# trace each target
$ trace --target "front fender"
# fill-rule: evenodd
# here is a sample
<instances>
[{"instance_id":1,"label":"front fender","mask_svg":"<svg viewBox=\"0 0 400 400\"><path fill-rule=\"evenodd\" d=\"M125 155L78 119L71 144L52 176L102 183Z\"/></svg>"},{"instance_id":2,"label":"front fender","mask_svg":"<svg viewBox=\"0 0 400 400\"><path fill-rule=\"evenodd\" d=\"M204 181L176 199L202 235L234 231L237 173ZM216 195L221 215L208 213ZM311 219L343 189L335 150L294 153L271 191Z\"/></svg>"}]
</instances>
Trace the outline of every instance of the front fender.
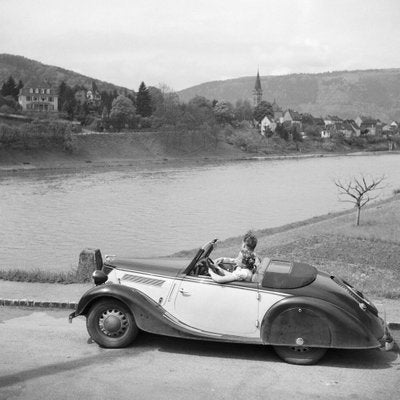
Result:
<instances>
[{"instance_id":1,"label":"front fender","mask_svg":"<svg viewBox=\"0 0 400 400\"><path fill-rule=\"evenodd\" d=\"M352 348L362 349L379 347L379 341L357 316L330 303L321 299L302 297L290 297L282 300L275 304L265 315L262 322L261 331L262 340L266 344L291 346L301 345L313 347Z\"/></svg>"},{"instance_id":2,"label":"front fender","mask_svg":"<svg viewBox=\"0 0 400 400\"><path fill-rule=\"evenodd\" d=\"M141 330L157 334L194 339L201 337L207 338L207 335L197 332L195 333L188 330L186 326L178 325L174 318L167 313L163 307L146 295L138 290L117 284L103 284L90 289L83 295L78 304L76 311L70 314L69 318L70 323L74 317L87 314L94 303L99 300L107 298L112 299L117 299L126 305L132 312L137 325Z\"/></svg>"},{"instance_id":3,"label":"front fender","mask_svg":"<svg viewBox=\"0 0 400 400\"><path fill-rule=\"evenodd\" d=\"M86 315L94 302L105 297L119 300L129 306L133 305L132 304L132 298L134 291L125 286L114 284L102 284L94 287L88 290L81 298L78 303L77 308L70 316L70 320L80 315Z\"/></svg>"},{"instance_id":4,"label":"front fender","mask_svg":"<svg viewBox=\"0 0 400 400\"><path fill-rule=\"evenodd\" d=\"M106 298L119 300L123 303L130 309L134 316L136 323L140 329L156 333L157 328L164 324L160 322L164 320L163 316L165 312L163 308L156 302L138 290L117 284L102 284L94 287L90 289L83 295L78 304L76 311L70 314L69 318L70 322L76 317L80 315L87 315L93 304L98 301Z\"/></svg>"}]
</instances>

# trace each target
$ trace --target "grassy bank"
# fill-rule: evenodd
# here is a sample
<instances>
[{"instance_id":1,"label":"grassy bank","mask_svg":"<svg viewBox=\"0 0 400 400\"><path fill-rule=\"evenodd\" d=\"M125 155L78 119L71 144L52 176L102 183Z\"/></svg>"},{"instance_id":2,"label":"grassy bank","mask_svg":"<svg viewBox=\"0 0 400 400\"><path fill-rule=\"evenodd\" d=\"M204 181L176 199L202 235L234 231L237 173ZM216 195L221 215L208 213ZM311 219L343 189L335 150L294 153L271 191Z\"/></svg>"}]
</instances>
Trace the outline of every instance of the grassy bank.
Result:
<instances>
[{"instance_id":1,"label":"grassy bank","mask_svg":"<svg viewBox=\"0 0 400 400\"><path fill-rule=\"evenodd\" d=\"M261 257L280 258L307 262L330 274L340 276L370 297L383 297L395 299L400 298L400 229L400 195L396 193L394 197L374 204L364 210L361 216L361 226L355 226L355 211L351 210L322 216L280 227L256 231L259 240L257 251ZM91 272L75 269L69 272L58 273L35 270L30 272L19 270L0 270L0 279L31 282L75 283L89 281ZM220 242L213 256L235 256L241 243L241 237L236 237ZM178 256L192 256L195 250L181 251Z\"/></svg>"},{"instance_id":2,"label":"grassy bank","mask_svg":"<svg viewBox=\"0 0 400 400\"><path fill-rule=\"evenodd\" d=\"M18 269L0 269L0 279L11 281L24 282L55 283L67 284L92 282L91 275L94 271L77 267L65 272L60 272L46 271L36 268L29 271Z\"/></svg>"},{"instance_id":3,"label":"grassy bank","mask_svg":"<svg viewBox=\"0 0 400 400\"><path fill-rule=\"evenodd\" d=\"M322 216L276 228L256 231L259 241L256 252L262 257L277 258L307 262L328 273L342 277L367 295L373 297L400 298L400 198L398 194L390 199L376 203L363 211L360 226L355 225L356 212L352 210ZM214 256L236 255L241 241L241 237L235 237L220 243Z\"/></svg>"}]
</instances>

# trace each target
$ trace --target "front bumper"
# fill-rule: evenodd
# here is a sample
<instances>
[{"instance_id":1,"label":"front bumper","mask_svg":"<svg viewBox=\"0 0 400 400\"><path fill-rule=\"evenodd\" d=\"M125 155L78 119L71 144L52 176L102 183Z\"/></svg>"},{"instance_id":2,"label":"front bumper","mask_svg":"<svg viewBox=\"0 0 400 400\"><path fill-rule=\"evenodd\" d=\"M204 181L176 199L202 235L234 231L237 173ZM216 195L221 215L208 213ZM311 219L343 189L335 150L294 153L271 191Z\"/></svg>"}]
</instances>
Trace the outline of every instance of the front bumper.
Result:
<instances>
[{"instance_id":1,"label":"front bumper","mask_svg":"<svg viewBox=\"0 0 400 400\"><path fill-rule=\"evenodd\" d=\"M70 324L71 323L72 323L73 318L77 317L76 316L75 311L70 314L69 315L68 319Z\"/></svg>"},{"instance_id":2,"label":"front bumper","mask_svg":"<svg viewBox=\"0 0 400 400\"><path fill-rule=\"evenodd\" d=\"M385 332L383 337L379 340L380 344L381 344L380 349L384 351L389 351L393 349L395 344L395 342L392 334L390 331L389 327L385 324Z\"/></svg>"}]
</instances>

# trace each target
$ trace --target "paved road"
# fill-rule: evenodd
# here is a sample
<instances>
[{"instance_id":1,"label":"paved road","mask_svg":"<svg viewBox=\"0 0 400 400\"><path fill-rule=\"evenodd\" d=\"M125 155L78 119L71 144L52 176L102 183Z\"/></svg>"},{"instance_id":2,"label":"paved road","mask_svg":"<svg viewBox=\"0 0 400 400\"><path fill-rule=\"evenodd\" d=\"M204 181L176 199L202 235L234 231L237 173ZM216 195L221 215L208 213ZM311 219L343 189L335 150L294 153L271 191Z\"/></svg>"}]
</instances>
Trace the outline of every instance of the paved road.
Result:
<instances>
[{"instance_id":1,"label":"paved road","mask_svg":"<svg viewBox=\"0 0 400 400\"><path fill-rule=\"evenodd\" d=\"M366 351L330 351L317 366L295 366L283 363L269 347L182 340L141 333L133 346L127 349L109 350L100 348L94 343L89 343L84 320L81 316L68 325L66 310L42 310L0 307L0 399L25 399L29 400L64 399L175 399L291 399L363 399L398 400L400 396L400 358L396 352Z\"/></svg>"}]
</instances>

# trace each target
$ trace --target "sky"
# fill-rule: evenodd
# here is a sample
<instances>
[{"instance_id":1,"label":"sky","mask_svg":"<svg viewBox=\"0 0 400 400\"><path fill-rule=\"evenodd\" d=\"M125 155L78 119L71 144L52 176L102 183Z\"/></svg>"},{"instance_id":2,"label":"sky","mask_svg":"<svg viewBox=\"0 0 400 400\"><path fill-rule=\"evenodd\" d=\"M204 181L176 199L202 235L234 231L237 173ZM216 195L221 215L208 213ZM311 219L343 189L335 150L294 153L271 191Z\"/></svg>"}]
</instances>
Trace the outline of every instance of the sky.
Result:
<instances>
[{"instance_id":1,"label":"sky","mask_svg":"<svg viewBox=\"0 0 400 400\"><path fill-rule=\"evenodd\" d=\"M0 0L0 52L23 56L43 63L60 67L131 89L137 90L143 80L147 86L165 85L176 91L209 81L229 79L256 75L258 68L261 76L362 69L400 68L400 0L113 0Z\"/></svg>"}]
</instances>

